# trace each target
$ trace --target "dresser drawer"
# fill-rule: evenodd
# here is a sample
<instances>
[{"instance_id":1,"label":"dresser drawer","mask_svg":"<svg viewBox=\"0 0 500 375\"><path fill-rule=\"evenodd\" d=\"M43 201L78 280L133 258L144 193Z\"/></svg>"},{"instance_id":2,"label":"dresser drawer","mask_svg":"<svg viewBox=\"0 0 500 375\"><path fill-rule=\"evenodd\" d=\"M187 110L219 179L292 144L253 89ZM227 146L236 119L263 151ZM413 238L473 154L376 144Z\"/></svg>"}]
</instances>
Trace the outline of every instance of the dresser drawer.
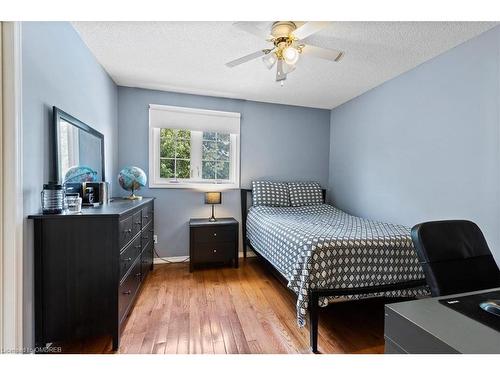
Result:
<instances>
[{"instance_id":1,"label":"dresser drawer","mask_svg":"<svg viewBox=\"0 0 500 375\"><path fill-rule=\"evenodd\" d=\"M141 235L141 239L142 249L144 249L151 241L152 243L153 233L153 224L151 221L142 231Z\"/></svg>"},{"instance_id":2,"label":"dresser drawer","mask_svg":"<svg viewBox=\"0 0 500 375\"><path fill-rule=\"evenodd\" d=\"M205 243L226 242L235 241L237 227L228 225L229 226L219 226L209 227L191 228L194 232L194 239L195 243Z\"/></svg>"},{"instance_id":3,"label":"dresser drawer","mask_svg":"<svg viewBox=\"0 0 500 375\"><path fill-rule=\"evenodd\" d=\"M140 232L142 228L142 211L140 210L138 211L132 215L132 231L133 235L134 235Z\"/></svg>"},{"instance_id":4,"label":"dresser drawer","mask_svg":"<svg viewBox=\"0 0 500 375\"><path fill-rule=\"evenodd\" d=\"M132 268L123 281L120 285L119 290L119 294L118 298L119 302L119 321L121 322L127 313L131 304L133 301L139 287L141 280L141 263L139 258L132 267Z\"/></svg>"},{"instance_id":5,"label":"dresser drawer","mask_svg":"<svg viewBox=\"0 0 500 375\"><path fill-rule=\"evenodd\" d=\"M133 216L129 216L119 222L119 239L120 249L124 247L134 236L133 235Z\"/></svg>"},{"instance_id":6,"label":"dresser drawer","mask_svg":"<svg viewBox=\"0 0 500 375\"><path fill-rule=\"evenodd\" d=\"M138 237L126 247L120 254L120 281L130 268L141 252L141 240L140 236L136 236Z\"/></svg>"},{"instance_id":7,"label":"dresser drawer","mask_svg":"<svg viewBox=\"0 0 500 375\"><path fill-rule=\"evenodd\" d=\"M199 243L195 245L193 257L195 262L200 263L225 262L233 259L235 252L235 242L215 242L213 243Z\"/></svg>"},{"instance_id":8,"label":"dresser drawer","mask_svg":"<svg viewBox=\"0 0 500 375\"><path fill-rule=\"evenodd\" d=\"M142 250L141 257L141 275L143 281L151 269L153 264L153 244L151 241L143 251Z\"/></svg>"},{"instance_id":9,"label":"dresser drawer","mask_svg":"<svg viewBox=\"0 0 500 375\"><path fill-rule=\"evenodd\" d=\"M142 224L144 228L153 218L153 214L154 214L153 210L153 206L150 204L148 205L142 209Z\"/></svg>"}]
</instances>

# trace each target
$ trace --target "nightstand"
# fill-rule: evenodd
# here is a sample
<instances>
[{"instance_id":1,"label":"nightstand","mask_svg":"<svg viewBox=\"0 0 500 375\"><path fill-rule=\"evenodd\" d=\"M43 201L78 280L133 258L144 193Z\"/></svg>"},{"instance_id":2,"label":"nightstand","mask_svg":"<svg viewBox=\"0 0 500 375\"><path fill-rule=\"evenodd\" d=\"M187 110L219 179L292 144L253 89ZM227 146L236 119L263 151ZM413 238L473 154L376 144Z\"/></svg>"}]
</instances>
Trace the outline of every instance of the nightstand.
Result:
<instances>
[{"instance_id":1,"label":"nightstand","mask_svg":"<svg viewBox=\"0 0 500 375\"><path fill-rule=\"evenodd\" d=\"M233 263L234 267L238 268L238 239L239 225L238 221L233 218L218 218L216 222L211 222L207 219L191 219L189 223L190 227L190 273L197 265Z\"/></svg>"}]
</instances>

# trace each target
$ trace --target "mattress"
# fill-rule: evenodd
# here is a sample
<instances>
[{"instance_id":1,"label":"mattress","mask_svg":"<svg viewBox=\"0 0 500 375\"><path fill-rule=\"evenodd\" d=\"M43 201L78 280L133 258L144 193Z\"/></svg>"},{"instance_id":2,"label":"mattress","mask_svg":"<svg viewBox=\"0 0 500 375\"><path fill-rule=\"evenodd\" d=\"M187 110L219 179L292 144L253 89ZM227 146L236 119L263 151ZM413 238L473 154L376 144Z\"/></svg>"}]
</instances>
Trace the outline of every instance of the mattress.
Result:
<instances>
[{"instance_id":1,"label":"mattress","mask_svg":"<svg viewBox=\"0 0 500 375\"><path fill-rule=\"evenodd\" d=\"M247 236L252 246L278 270L288 281L288 286L297 296L297 324L304 327L308 306L308 290L320 288L354 288L389 284L425 278L414 249L408 227L365 219L350 215L331 205L322 204L313 206L293 207L274 207L258 206L249 208L247 219ZM426 287L415 288L371 294L345 296L345 298L355 299L377 296L408 297L429 294ZM325 306L339 297L325 297L320 299L320 306Z\"/></svg>"}]
</instances>

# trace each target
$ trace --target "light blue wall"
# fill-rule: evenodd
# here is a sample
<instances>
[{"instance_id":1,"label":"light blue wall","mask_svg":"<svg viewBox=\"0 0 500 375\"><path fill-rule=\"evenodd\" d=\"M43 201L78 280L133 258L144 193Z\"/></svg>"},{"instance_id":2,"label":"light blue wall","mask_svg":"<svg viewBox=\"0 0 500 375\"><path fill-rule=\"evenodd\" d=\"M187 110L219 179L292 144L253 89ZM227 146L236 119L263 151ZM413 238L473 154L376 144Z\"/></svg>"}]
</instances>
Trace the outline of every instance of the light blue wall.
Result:
<instances>
[{"instance_id":1,"label":"light blue wall","mask_svg":"<svg viewBox=\"0 0 500 375\"><path fill-rule=\"evenodd\" d=\"M23 174L24 208L25 215L40 212L40 191L49 178L49 132L53 104L105 134L106 174L114 177L117 172L117 87L98 63L70 24L54 22L22 22L22 65L23 147ZM24 242L25 330L25 347L33 344L33 224L26 220L24 234Z\"/></svg>"},{"instance_id":2,"label":"light blue wall","mask_svg":"<svg viewBox=\"0 0 500 375\"><path fill-rule=\"evenodd\" d=\"M328 183L328 167L330 111L300 107L270 104L239 100L192 95L122 87L118 87L119 148L118 155L119 167L134 165L148 171L148 104L160 104L236 112L241 113L241 177L242 187L249 187L252 179L265 178L276 180L318 180L325 188ZM203 194L197 191L182 189L151 189L145 188L141 192L144 196L156 196L155 223L155 231L158 236L157 251L163 256L176 256L187 255L189 246L188 233L188 222L190 217L208 217L211 209L203 203ZM238 190L231 190L223 193L223 204L216 207L216 216L232 216L240 220L240 194Z\"/></svg>"},{"instance_id":3,"label":"light blue wall","mask_svg":"<svg viewBox=\"0 0 500 375\"><path fill-rule=\"evenodd\" d=\"M411 226L421 221L452 218L464 218L477 222L484 232L496 259L500 264L500 207L499 194L500 180L499 105L500 29L498 27L441 55L333 110L331 114L330 189L332 198L336 205L356 215Z\"/></svg>"}]
</instances>

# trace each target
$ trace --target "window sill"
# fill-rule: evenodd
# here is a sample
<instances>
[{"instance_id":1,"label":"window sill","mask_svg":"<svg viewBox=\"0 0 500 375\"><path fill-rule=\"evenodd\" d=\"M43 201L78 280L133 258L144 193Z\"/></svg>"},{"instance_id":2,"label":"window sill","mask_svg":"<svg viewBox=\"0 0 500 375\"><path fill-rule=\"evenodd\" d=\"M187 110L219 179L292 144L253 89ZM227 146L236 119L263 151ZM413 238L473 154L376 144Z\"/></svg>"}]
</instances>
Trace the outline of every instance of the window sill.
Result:
<instances>
[{"instance_id":1,"label":"window sill","mask_svg":"<svg viewBox=\"0 0 500 375\"><path fill-rule=\"evenodd\" d=\"M156 189L156 188L177 189L209 190L214 190L214 189L218 190L239 189L240 187L238 183L197 183L193 182L189 183L181 183L183 182L176 183L172 183L164 182L158 183L152 182L149 184L149 188Z\"/></svg>"}]
</instances>

